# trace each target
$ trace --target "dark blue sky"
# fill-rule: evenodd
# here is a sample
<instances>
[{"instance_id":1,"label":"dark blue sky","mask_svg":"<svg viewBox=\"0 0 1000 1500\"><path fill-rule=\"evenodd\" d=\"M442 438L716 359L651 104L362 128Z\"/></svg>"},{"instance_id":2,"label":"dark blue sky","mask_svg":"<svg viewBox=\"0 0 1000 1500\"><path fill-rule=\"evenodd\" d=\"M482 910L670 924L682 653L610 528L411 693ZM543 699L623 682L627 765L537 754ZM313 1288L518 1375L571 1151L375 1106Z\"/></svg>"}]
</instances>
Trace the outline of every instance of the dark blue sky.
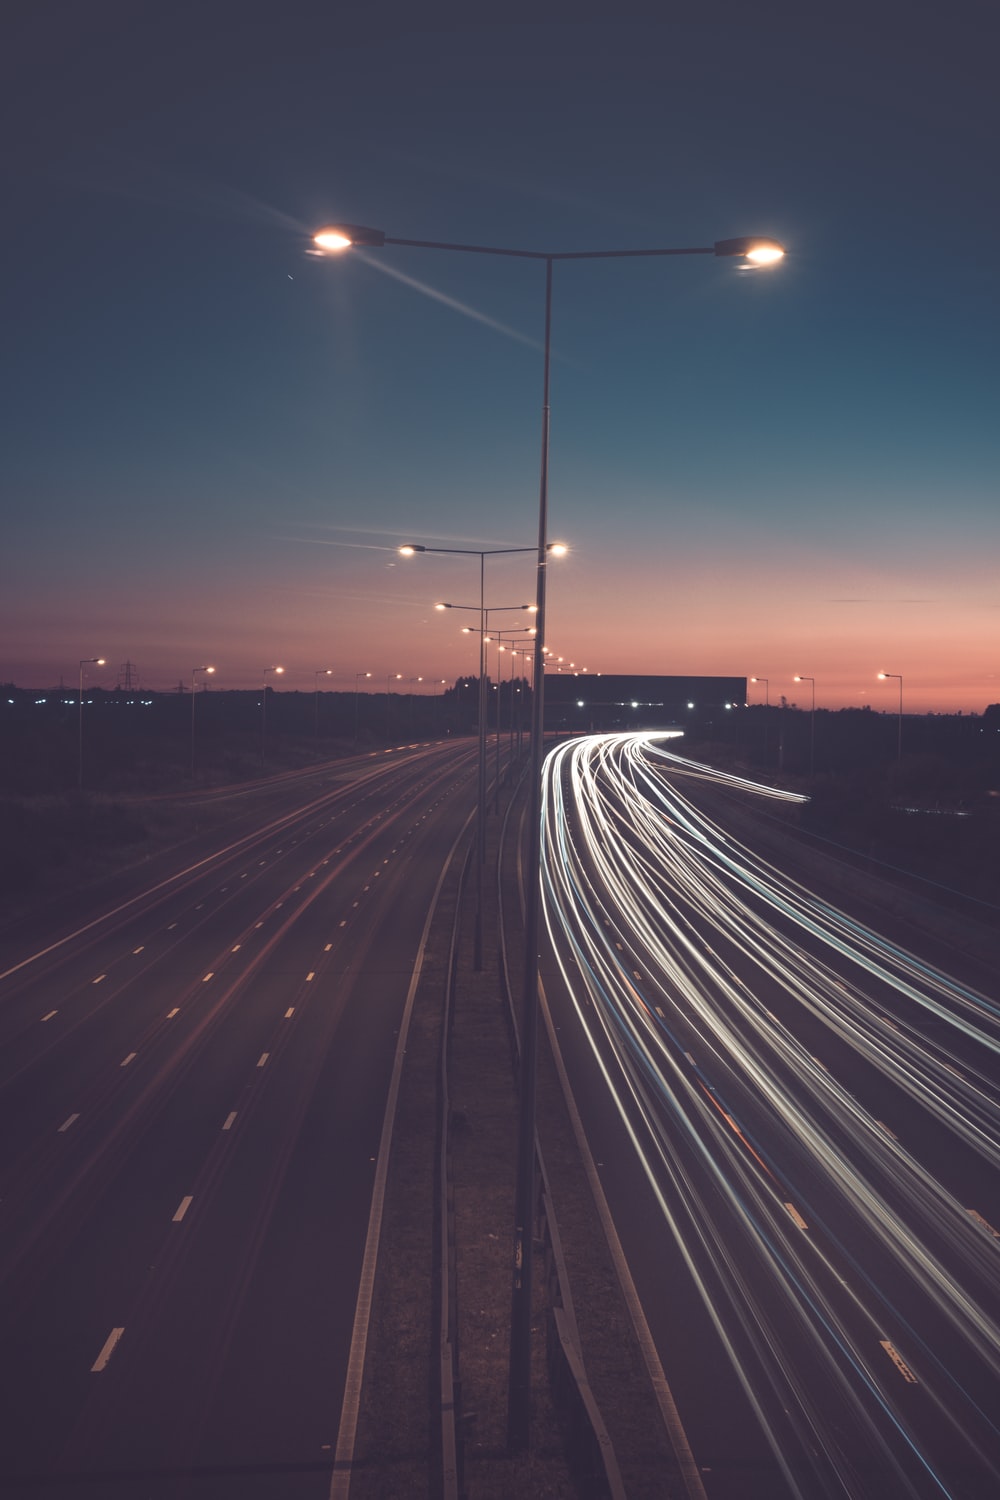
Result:
<instances>
[{"instance_id":1,"label":"dark blue sky","mask_svg":"<svg viewBox=\"0 0 1000 1500\"><path fill-rule=\"evenodd\" d=\"M990 8L744 6L552 6L434 9L406 22L397 6L49 4L24 5L4 59L3 400L5 517L0 675L28 685L75 679L79 657L104 654L109 686L129 659L147 686L166 686L212 660L221 686L253 684L266 664L283 662L288 686L312 688L316 668L450 679L475 667L475 647L433 600L476 601L477 566L458 559L397 560L397 541L479 548L532 545L536 537L543 277L539 264L387 247L322 261L308 255L311 230L336 219L373 224L396 236L551 250L697 245L748 232L780 238L789 256L777 270L747 273L715 257L557 265L554 292L550 530L574 549L551 573L548 644L587 669L759 675L794 700L793 674L815 675L818 704L894 708L896 684L876 681L879 668L904 674L908 706L976 711L997 698L997 374L996 13ZM498 606L533 597L531 558L490 563L489 600Z\"/></svg>"}]
</instances>

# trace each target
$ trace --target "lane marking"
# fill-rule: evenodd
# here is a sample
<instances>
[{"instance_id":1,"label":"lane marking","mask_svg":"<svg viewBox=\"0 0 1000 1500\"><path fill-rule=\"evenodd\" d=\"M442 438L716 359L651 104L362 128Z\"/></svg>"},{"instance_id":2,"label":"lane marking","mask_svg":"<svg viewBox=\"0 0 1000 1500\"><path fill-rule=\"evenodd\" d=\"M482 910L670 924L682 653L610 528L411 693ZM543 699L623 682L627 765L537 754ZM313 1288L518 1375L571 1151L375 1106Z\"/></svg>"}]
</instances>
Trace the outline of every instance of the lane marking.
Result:
<instances>
[{"instance_id":1,"label":"lane marking","mask_svg":"<svg viewBox=\"0 0 1000 1500\"><path fill-rule=\"evenodd\" d=\"M263 1067L266 1063L269 1057L269 1052L263 1052L256 1066L258 1069Z\"/></svg>"},{"instance_id":2,"label":"lane marking","mask_svg":"<svg viewBox=\"0 0 1000 1500\"><path fill-rule=\"evenodd\" d=\"M791 1217L798 1227L802 1230L806 1230L808 1226L805 1220L792 1203L785 1201L784 1206Z\"/></svg>"},{"instance_id":3,"label":"lane marking","mask_svg":"<svg viewBox=\"0 0 1000 1500\"><path fill-rule=\"evenodd\" d=\"M112 1329L96 1361L91 1367L91 1372L100 1372L106 1367L109 1360L124 1332L124 1327L117 1327Z\"/></svg>"},{"instance_id":4,"label":"lane marking","mask_svg":"<svg viewBox=\"0 0 1000 1500\"><path fill-rule=\"evenodd\" d=\"M213 976L215 971L209 971L203 978L203 983L209 981Z\"/></svg>"},{"instance_id":5,"label":"lane marking","mask_svg":"<svg viewBox=\"0 0 1000 1500\"><path fill-rule=\"evenodd\" d=\"M332 948L332 943L325 944L324 952L329 952Z\"/></svg>"},{"instance_id":6,"label":"lane marking","mask_svg":"<svg viewBox=\"0 0 1000 1500\"><path fill-rule=\"evenodd\" d=\"M222 1127L224 1131L230 1130L237 1116L237 1111L232 1111L227 1117Z\"/></svg>"},{"instance_id":7,"label":"lane marking","mask_svg":"<svg viewBox=\"0 0 1000 1500\"><path fill-rule=\"evenodd\" d=\"M144 949L145 945L141 945L132 951L133 956L136 956L141 953Z\"/></svg>"},{"instance_id":8,"label":"lane marking","mask_svg":"<svg viewBox=\"0 0 1000 1500\"><path fill-rule=\"evenodd\" d=\"M80 1117L79 1112L75 1112L69 1116L58 1129L58 1133L63 1133L69 1129Z\"/></svg>"},{"instance_id":9,"label":"lane marking","mask_svg":"<svg viewBox=\"0 0 1000 1500\"><path fill-rule=\"evenodd\" d=\"M193 1200L193 1195L188 1195L183 1197L172 1219L172 1222L181 1222L184 1218Z\"/></svg>"},{"instance_id":10,"label":"lane marking","mask_svg":"<svg viewBox=\"0 0 1000 1500\"><path fill-rule=\"evenodd\" d=\"M166 1018L169 1019L175 1017L179 1012L179 1007L175 1007L168 1012Z\"/></svg>"},{"instance_id":11,"label":"lane marking","mask_svg":"<svg viewBox=\"0 0 1000 1500\"><path fill-rule=\"evenodd\" d=\"M916 1377L889 1340L881 1339L880 1344L898 1369L907 1383L919 1383Z\"/></svg>"},{"instance_id":12,"label":"lane marking","mask_svg":"<svg viewBox=\"0 0 1000 1500\"><path fill-rule=\"evenodd\" d=\"M92 984L96 985L101 982L106 978L106 973L102 973L92 980Z\"/></svg>"},{"instance_id":13,"label":"lane marking","mask_svg":"<svg viewBox=\"0 0 1000 1500\"><path fill-rule=\"evenodd\" d=\"M177 927L178 923L176 921L170 924L166 929L168 931L172 931Z\"/></svg>"},{"instance_id":14,"label":"lane marking","mask_svg":"<svg viewBox=\"0 0 1000 1500\"><path fill-rule=\"evenodd\" d=\"M138 1054L134 1051L125 1057L119 1065L122 1068L127 1067Z\"/></svg>"},{"instance_id":15,"label":"lane marking","mask_svg":"<svg viewBox=\"0 0 1000 1500\"><path fill-rule=\"evenodd\" d=\"M56 1016L58 1010L52 1010L40 1019L42 1023L46 1022L50 1020Z\"/></svg>"},{"instance_id":16,"label":"lane marking","mask_svg":"<svg viewBox=\"0 0 1000 1500\"><path fill-rule=\"evenodd\" d=\"M285 1013L285 1019L288 1019L292 1017L294 1013L294 1007L289 1007Z\"/></svg>"},{"instance_id":17,"label":"lane marking","mask_svg":"<svg viewBox=\"0 0 1000 1500\"><path fill-rule=\"evenodd\" d=\"M306 978L306 982L310 982L314 979L315 971L308 971Z\"/></svg>"},{"instance_id":18,"label":"lane marking","mask_svg":"<svg viewBox=\"0 0 1000 1500\"><path fill-rule=\"evenodd\" d=\"M235 944L231 950L231 952L237 952L241 949L241 944Z\"/></svg>"}]
</instances>

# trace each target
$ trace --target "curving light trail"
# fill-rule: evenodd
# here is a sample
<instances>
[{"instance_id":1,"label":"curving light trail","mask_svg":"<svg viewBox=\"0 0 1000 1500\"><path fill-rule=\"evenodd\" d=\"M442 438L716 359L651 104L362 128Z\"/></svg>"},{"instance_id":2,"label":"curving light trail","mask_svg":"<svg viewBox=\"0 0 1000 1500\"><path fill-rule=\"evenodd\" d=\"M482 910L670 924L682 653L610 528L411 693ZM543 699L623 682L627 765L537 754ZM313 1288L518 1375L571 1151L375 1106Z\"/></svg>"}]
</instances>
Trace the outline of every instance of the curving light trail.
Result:
<instances>
[{"instance_id":1,"label":"curving light trail","mask_svg":"<svg viewBox=\"0 0 1000 1500\"><path fill-rule=\"evenodd\" d=\"M542 887L546 923L569 995L668 1226L792 1494L799 1497L953 1497L958 1500L1000 1495L1000 1230L1000 1012L996 1001L957 982L814 895L726 833L695 805L709 781L752 797L802 798L722 774L668 752L662 735L591 736L555 750L544 763Z\"/></svg>"}]
</instances>

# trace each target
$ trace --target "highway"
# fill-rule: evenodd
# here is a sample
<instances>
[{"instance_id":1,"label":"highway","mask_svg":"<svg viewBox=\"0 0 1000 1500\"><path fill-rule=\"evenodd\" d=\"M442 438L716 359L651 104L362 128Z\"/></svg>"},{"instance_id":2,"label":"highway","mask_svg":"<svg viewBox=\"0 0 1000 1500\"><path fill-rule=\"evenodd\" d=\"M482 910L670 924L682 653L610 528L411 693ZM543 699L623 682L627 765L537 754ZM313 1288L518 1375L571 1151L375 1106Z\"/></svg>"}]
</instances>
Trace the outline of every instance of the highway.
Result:
<instances>
[{"instance_id":1,"label":"highway","mask_svg":"<svg viewBox=\"0 0 1000 1500\"><path fill-rule=\"evenodd\" d=\"M395 1067L439 877L475 803L475 748L465 744L400 749L276 785L272 809L157 871L150 883L34 942L8 935L0 949L0 1427L0 1494L147 1499L178 1495L324 1497L334 1495L350 1452L340 1427L346 1391L358 1377L359 1289Z\"/></svg>"},{"instance_id":2,"label":"highway","mask_svg":"<svg viewBox=\"0 0 1000 1500\"><path fill-rule=\"evenodd\" d=\"M1000 1490L1000 1006L794 882L729 835L703 808L723 805L717 786L753 801L792 795L732 779L675 755L663 735L615 735L575 740L553 751L544 765L543 906L554 959L546 977L547 1000L604 1188L657 1346L710 1500L933 1497L986 1500Z\"/></svg>"}]
</instances>

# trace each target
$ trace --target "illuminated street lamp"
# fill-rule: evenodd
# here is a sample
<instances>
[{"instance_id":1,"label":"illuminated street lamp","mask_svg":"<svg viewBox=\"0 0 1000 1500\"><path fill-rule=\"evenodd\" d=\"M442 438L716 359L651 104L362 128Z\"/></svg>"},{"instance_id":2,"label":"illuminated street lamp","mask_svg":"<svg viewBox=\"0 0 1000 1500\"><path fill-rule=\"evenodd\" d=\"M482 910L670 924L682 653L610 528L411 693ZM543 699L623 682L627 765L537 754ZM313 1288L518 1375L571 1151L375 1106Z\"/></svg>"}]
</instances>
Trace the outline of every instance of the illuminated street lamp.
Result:
<instances>
[{"instance_id":1,"label":"illuminated street lamp","mask_svg":"<svg viewBox=\"0 0 1000 1500\"><path fill-rule=\"evenodd\" d=\"M750 679L753 684L763 683L765 690L765 711L769 710L769 679L755 676ZM766 760L768 749L768 725L769 713L766 711L764 721L764 754Z\"/></svg>"},{"instance_id":2,"label":"illuminated street lamp","mask_svg":"<svg viewBox=\"0 0 1000 1500\"><path fill-rule=\"evenodd\" d=\"M78 763L78 789L82 791L84 782L83 767L83 687L84 667L89 664L104 666L107 661L103 658L88 658L79 660L79 700Z\"/></svg>"},{"instance_id":3,"label":"illuminated street lamp","mask_svg":"<svg viewBox=\"0 0 1000 1500\"><path fill-rule=\"evenodd\" d=\"M338 254L354 246L373 248L396 246L533 260L545 265L541 446L536 587L537 627L532 705L532 753L529 813L528 881L525 896L525 966L519 1088L520 1101L510 1359L508 1442L510 1449L525 1449L530 1441L532 1233L535 1209L535 1082L537 1058L539 913L541 876L541 782L544 718L544 655L549 451L552 283L556 261L709 255L742 259L748 266L763 267L778 263L785 254L783 247L771 238L745 237L721 240L707 246L629 250L550 252L392 237L375 227L343 223L325 226L312 237L318 252Z\"/></svg>"},{"instance_id":4,"label":"illuminated street lamp","mask_svg":"<svg viewBox=\"0 0 1000 1500\"><path fill-rule=\"evenodd\" d=\"M903 709L903 678L901 674L880 671L877 676L881 680L898 680L899 688L898 723L897 746L897 761L901 762Z\"/></svg>"},{"instance_id":5,"label":"illuminated street lamp","mask_svg":"<svg viewBox=\"0 0 1000 1500\"><path fill-rule=\"evenodd\" d=\"M319 745L319 678L322 676L329 676L333 675L333 669L314 669L315 703L315 734L317 749Z\"/></svg>"},{"instance_id":6,"label":"illuminated street lamp","mask_svg":"<svg viewBox=\"0 0 1000 1500\"><path fill-rule=\"evenodd\" d=\"M354 743L356 748L358 739L358 730L359 684L361 680L370 679L372 675L371 671L355 673L354 717Z\"/></svg>"},{"instance_id":7,"label":"illuminated street lamp","mask_svg":"<svg viewBox=\"0 0 1000 1500\"><path fill-rule=\"evenodd\" d=\"M794 682L810 682L812 695L810 717L810 779L814 774L814 757L815 737L814 733L815 723L815 678L803 675L795 675Z\"/></svg>"},{"instance_id":8,"label":"illuminated street lamp","mask_svg":"<svg viewBox=\"0 0 1000 1500\"><path fill-rule=\"evenodd\" d=\"M530 610L532 606L526 605L484 608L481 592L480 604L476 606L458 605L446 602L435 603L436 610L456 609L473 611L479 614L481 624L477 632L467 627L465 633L479 633L478 736L477 819L476 899L473 966L476 973L483 969L483 870L485 863L487 802L486 797L486 721L487 715L485 654L489 613L499 609L505 612L513 609Z\"/></svg>"},{"instance_id":9,"label":"illuminated street lamp","mask_svg":"<svg viewBox=\"0 0 1000 1500\"><path fill-rule=\"evenodd\" d=\"M283 666L273 665L264 668L263 673L262 704L261 768L262 775L265 768L266 724L267 685L266 678L269 671L279 675L283 674L285 670Z\"/></svg>"},{"instance_id":10,"label":"illuminated street lamp","mask_svg":"<svg viewBox=\"0 0 1000 1500\"><path fill-rule=\"evenodd\" d=\"M191 696L192 700L191 723L191 746L190 771L192 780L195 774L195 713L196 691L196 677L198 673L204 673L208 675L214 674L216 667L209 665L205 665L192 668L192 675Z\"/></svg>"}]
</instances>

